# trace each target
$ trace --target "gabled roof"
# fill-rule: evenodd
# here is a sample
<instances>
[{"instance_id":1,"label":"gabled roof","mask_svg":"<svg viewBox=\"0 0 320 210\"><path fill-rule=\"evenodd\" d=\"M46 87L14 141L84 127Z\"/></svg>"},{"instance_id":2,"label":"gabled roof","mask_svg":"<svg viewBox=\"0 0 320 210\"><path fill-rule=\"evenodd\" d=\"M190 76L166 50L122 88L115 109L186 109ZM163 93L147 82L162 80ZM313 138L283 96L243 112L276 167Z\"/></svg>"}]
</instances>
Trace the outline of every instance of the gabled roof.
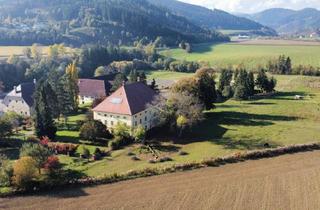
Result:
<instances>
[{"instance_id":1,"label":"gabled roof","mask_svg":"<svg viewBox=\"0 0 320 210\"><path fill-rule=\"evenodd\" d=\"M18 98L22 98L28 105L30 107L34 106L33 105L34 99L33 101L33 96L35 89L35 84L33 83L23 83L16 87L10 92L8 93L6 97Z\"/></svg>"},{"instance_id":2,"label":"gabled roof","mask_svg":"<svg viewBox=\"0 0 320 210\"><path fill-rule=\"evenodd\" d=\"M143 83L139 82L138 83L126 84L121 87L96 107L92 111L110 113L128 115L134 115L146 109L148 104L152 102L157 94L156 92Z\"/></svg>"},{"instance_id":3,"label":"gabled roof","mask_svg":"<svg viewBox=\"0 0 320 210\"><path fill-rule=\"evenodd\" d=\"M109 95L112 87L113 81L115 78L116 74L109 74L107 75L106 75L95 77L88 79L80 79L78 80L79 94L81 96L102 97Z\"/></svg>"},{"instance_id":4,"label":"gabled roof","mask_svg":"<svg viewBox=\"0 0 320 210\"><path fill-rule=\"evenodd\" d=\"M106 96L107 92L105 83L103 80L85 79L80 79L78 80L79 94L81 96L85 96L98 97L102 97Z\"/></svg>"}]
</instances>

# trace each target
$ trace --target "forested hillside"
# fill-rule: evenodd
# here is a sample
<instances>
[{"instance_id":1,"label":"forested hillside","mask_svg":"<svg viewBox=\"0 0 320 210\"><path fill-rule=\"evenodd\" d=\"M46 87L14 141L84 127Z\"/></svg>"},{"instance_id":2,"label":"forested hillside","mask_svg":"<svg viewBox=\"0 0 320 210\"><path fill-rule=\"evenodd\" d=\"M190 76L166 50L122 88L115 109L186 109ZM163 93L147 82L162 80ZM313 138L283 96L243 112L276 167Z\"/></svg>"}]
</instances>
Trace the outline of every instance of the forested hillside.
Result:
<instances>
[{"instance_id":1,"label":"forested hillside","mask_svg":"<svg viewBox=\"0 0 320 210\"><path fill-rule=\"evenodd\" d=\"M243 17L239 17L217 9L213 10L208 9L204 7L194 5L174 0L149 0L149 2L162 7L170 9L170 11L177 15L181 16L186 18L193 23L206 28L216 29L235 30L251 30L262 35L276 35L276 32L274 30L254 21Z\"/></svg>"},{"instance_id":2,"label":"forested hillside","mask_svg":"<svg viewBox=\"0 0 320 210\"><path fill-rule=\"evenodd\" d=\"M79 45L89 43L97 43L130 44L145 37L149 40L154 40L157 36L162 36L165 43L171 45L176 44L182 40L190 42L225 41L229 39L214 31L204 29L190 22L184 18L173 14L168 10L161 8L149 3L145 0L76 0L2 0L0 6L0 45L28 45L36 42L42 44L65 43L75 45Z\"/></svg>"},{"instance_id":3,"label":"forested hillside","mask_svg":"<svg viewBox=\"0 0 320 210\"><path fill-rule=\"evenodd\" d=\"M246 16L250 18L255 21L259 22L275 29L280 33L291 34L309 34L315 32L317 32L320 27L320 11L312 8L308 8L301 10L296 11L287 9L275 8L276 9L271 9L258 13L251 15Z\"/></svg>"}]
</instances>

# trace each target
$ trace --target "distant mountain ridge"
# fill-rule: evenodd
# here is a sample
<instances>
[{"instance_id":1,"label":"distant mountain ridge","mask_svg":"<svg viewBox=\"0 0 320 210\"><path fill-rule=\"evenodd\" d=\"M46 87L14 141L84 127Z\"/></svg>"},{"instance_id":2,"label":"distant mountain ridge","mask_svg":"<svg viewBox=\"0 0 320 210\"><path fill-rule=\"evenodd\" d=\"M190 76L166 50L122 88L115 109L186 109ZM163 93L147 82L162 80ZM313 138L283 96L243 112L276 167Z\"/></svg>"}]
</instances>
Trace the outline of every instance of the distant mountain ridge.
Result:
<instances>
[{"instance_id":1,"label":"distant mountain ridge","mask_svg":"<svg viewBox=\"0 0 320 210\"><path fill-rule=\"evenodd\" d=\"M307 8L300 10L294 10L278 8L269 9L255 14L249 15L244 16L253 20L270 27L274 28L277 32L285 34L303 34L315 32L319 31L320 27L320 11L316 9L312 8Z\"/></svg>"},{"instance_id":2,"label":"distant mountain ridge","mask_svg":"<svg viewBox=\"0 0 320 210\"><path fill-rule=\"evenodd\" d=\"M176 44L182 40L192 42L228 41L228 37L214 31L202 28L183 17L175 15L168 10L150 3L146 0L2 0L0 6L0 45L28 45L34 43L48 44L59 43L65 43L79 46L87 43L104 44L108 43L119 44L131 44L141 39L145 38L149 41L161 36L166 44Z\"/></svg>"},{"instance_id":3,"label":"distant mountain ridge","mask_svg":"<svg viewBox=\"0 0 320 210\"><path fill-rule=\"evenodd\" d=\"M246 30L261 31L263 30L271 35L276 35L275 31L269 28L264 26L261 24L251 20L243 17L239 17L217 9L213 10L200 6L190 4L175 0L148 0L149 2L154 4L168 9L175 14L186 18L193 23L203 27L213 29L236 30Z\"/></svg>"}]
</instances>

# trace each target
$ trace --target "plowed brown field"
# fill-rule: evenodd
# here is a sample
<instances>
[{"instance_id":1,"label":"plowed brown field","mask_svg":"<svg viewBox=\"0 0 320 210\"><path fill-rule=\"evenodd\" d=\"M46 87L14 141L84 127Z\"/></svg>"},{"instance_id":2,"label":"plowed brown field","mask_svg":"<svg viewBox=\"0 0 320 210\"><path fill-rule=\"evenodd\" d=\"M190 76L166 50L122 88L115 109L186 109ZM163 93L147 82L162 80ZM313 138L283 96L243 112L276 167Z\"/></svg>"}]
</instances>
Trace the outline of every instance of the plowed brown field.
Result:
<instances>
[{"instance_id":1,"label":"plowed brown field","mask_svg":"<svg viewBox=\"0 0 320 210\"><path fill-rule=\"evenodd\" d=\"M275 158L252 161L229 165L218 168L210 168L141 179L89 188L77 189L72 189L35 196L0 199L0 209L66 209L70 210L75 209L141 209L195 209L242 209L246 210L269 209L320 209L320 151L283 156Z\"/></svg>"}]
</instances>

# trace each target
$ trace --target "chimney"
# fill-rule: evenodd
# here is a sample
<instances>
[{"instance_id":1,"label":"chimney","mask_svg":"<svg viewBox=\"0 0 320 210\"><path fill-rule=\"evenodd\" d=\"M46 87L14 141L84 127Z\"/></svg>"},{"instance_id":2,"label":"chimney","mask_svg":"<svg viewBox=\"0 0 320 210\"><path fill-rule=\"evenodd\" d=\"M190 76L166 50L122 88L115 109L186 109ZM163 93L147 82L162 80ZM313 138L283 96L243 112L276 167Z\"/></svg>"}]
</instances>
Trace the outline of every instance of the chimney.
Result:
<instances>
[{"instance_id":1,"label":"chimney","mask_svg":"<svg viewBox=\"0 0 320 210\"><path fill-rule=\"evenodd\" d=\"M15 93L17 93L18 92L17 87L18 86L14 86Z\"/></svg>"}]
</instances>

